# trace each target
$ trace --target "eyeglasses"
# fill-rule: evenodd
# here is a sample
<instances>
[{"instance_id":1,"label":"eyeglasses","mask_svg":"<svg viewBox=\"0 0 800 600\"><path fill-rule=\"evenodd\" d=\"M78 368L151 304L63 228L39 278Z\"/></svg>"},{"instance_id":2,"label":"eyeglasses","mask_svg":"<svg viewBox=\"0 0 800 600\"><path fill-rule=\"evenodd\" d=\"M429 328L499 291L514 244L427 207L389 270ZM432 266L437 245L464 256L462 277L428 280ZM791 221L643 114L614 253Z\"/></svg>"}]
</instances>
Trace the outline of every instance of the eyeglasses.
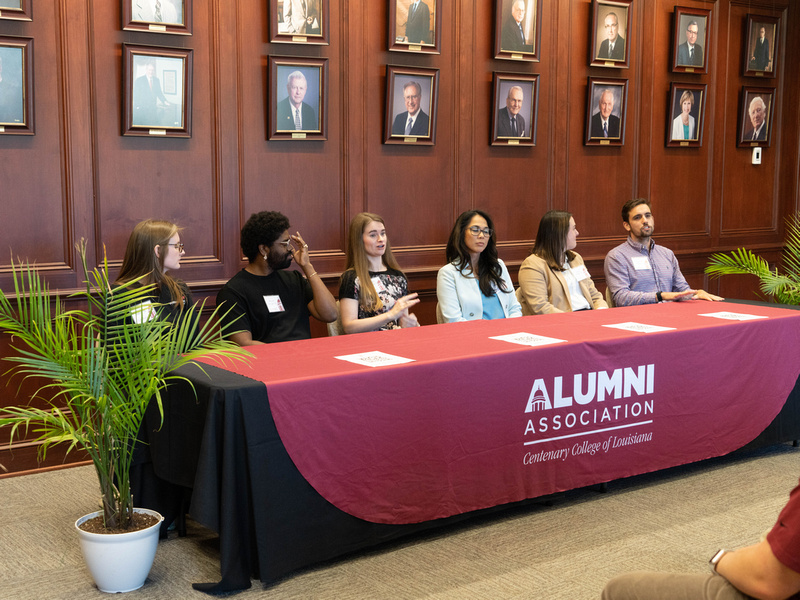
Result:
<instances>
[{"instance_id":1,"label":"eyeglasses","mask_svg":"<svg viewBox=\"0 0 800 600\"><path fill-rule=\"evenodd\" d=\"M468 230L473 236L478 237L481 233L486 237L491 237L493 230L489 228L483 228L483 229L478 226L473 226L468 228Z\"/></svg>"},{"instance_id":2,"label":"eyeglasses","mask_svg":"<svg viewBox=\"0 0 800 600\"><path fill-rule=\"evenodd\" d=\"M183 252L184 250L184 244L181 242L173 244L165 244L168 246L172 246L176 248L179 252Z\"/></svg>"},{"instance_id":3,"label":"eyeglasses","mask_svg":"<svg viewBox=\"0 0 800 600\"><path fill-rule=\"evenodd\" d=\"M285 250L286 249L290 248L291 240L286 240L284 241L279 241L278 243L284 246Z\"/></svg>"}]
</instances>

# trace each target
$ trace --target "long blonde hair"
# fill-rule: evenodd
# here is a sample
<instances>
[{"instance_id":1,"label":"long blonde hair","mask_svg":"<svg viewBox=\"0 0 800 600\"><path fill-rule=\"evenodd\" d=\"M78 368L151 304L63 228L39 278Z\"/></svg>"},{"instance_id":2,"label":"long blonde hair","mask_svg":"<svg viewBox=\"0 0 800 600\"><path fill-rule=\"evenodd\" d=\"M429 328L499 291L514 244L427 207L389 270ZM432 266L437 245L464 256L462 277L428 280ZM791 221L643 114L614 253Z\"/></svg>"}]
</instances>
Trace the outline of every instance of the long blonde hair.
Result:
<instances>
[{"instance_id":1,"label":"long blonde hair","mask_svg":"<svg viewBox=\"0 0 800 600\"><path fill-rule=\"evenodd\" d=\"M183 291L175 279L164 272L164 260L168 252L170 239L181 230L178 226L168 221L148 219L137 224L130 235L120 271L115 282L124 283L145 276L141 281L142 285L154 284L161 290L164 286L169 291L171 299L183 309ZM154 250L157 245L161 250L157 256Z\"/></svg>"},{"instance_id":2,"label":"long blonde hair","mask_svg":"<svg viewBox=\"0 0 800 600\"><path fill-rule=\"evenodd\" d=\"M383 306L369 275L369 264L363 241L363 233L368 224L373 221L378 222L385 226L385 222L378 214L363 212L356 215L351 221L349 229L346 266L345 270L353 269L360 282L359 304L365 309L371 311L380 310ZM387 267L403 273L393 256L389 240L387 235L382 263Z\"/></svg>"}]
</instances>

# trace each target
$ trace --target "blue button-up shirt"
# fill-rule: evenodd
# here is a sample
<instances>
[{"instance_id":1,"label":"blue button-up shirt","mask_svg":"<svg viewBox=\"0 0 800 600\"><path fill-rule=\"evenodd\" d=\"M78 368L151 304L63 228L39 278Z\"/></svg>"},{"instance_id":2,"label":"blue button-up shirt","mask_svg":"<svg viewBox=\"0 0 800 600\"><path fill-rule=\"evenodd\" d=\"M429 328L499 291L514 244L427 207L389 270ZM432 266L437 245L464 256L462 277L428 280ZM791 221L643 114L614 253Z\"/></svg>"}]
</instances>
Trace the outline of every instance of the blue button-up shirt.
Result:
<instances>
[{"instance_id":1,"label":"blue button-up shirt","mask_svg":"<svg viewBox=\"0 0 800 600\"><path fill-rule=\"evenodd\" d=\"M681 272L676 257L672 251L657 244L651 239L649 249L629 236L625 242L610 251L606 256L604 263L605 278L612 295L614 304L618 306L626 306L653 303L657 302L656 292L679 292L691 289ZM647 258L650 268L635 268L633 259L639 257Z\"/></svg>"}]
</instances>

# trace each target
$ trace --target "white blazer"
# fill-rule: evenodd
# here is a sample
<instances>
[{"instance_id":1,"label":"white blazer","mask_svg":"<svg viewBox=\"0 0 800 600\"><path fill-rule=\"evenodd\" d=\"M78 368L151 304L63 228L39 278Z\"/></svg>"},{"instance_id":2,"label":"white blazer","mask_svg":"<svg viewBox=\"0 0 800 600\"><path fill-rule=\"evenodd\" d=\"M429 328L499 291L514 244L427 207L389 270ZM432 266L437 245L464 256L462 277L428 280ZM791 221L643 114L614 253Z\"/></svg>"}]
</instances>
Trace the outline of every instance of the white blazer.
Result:
<instances>
[{"instance_id":1,"label":"white blazer","mask_svg":"<svg viewBox=\"0 0 800 600\"><path fill-rule=\"evenodd\" d=\"M454 264L450 263L439 270L437 277L437 320L443 323L481 319L483 314L482 296L477 278L464 277ZM501 276L506 285L507 293L497 289L497 295L506 318L522 316L521 306L515 295L512 281L503 261L499 260L502 272Z\"/></svg>"}]
</instances>

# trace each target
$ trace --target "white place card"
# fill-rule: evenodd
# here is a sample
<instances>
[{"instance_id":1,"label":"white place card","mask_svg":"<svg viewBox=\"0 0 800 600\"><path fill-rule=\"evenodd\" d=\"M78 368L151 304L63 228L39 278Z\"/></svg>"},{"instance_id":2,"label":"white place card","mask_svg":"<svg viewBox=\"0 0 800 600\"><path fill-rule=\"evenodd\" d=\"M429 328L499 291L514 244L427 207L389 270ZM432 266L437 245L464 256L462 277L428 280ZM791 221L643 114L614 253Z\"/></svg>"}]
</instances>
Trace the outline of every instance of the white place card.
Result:
<instances>
[{"instance_id":1,"label":"white place card","mask_svg":"<svg viewBox=\"0 0 800 600\"><path fill-rule=\"evenodd\" d=\"M334 357L337 359L371 367L387 366L401 364L411 362L415 360L385 353L378 351L371 351L369 352L339 356Z\"/></svg>"},{"instance_id":2,"label":"white place card","mask_svg":"<svg viewBox=\"0 0 800 600\"><path fill-rule=\"evenodd\" d=\"M605 327L614 328L641 333L649 333L673 330L676 328L651 325L632 322L626 322L624 323L602 325Z\"/></svg>"},{"instance_id":3,"label":"white place card","mask_svg":"<svg viewBox=\"0 0 800 600\"><path fill-rule=\"evenodd\" d=\"M542 346L565 342L566 340L559 339L523 332L498 336L492 336L489 338L527 346Z\"/></svg>"},{"instance_id":4,"label":"white place card","mask_svg":"<svg viewBox=\"0 0 800 600\"><path fill-rule=\"evenodd\" d=\"M700 314L697 316L702 316L728 320L744 321L748 320L763 319L769 318L765 316L754 315L742 313L737 313L725 311L720 312Z\"/></svg>"}]
</instances>

